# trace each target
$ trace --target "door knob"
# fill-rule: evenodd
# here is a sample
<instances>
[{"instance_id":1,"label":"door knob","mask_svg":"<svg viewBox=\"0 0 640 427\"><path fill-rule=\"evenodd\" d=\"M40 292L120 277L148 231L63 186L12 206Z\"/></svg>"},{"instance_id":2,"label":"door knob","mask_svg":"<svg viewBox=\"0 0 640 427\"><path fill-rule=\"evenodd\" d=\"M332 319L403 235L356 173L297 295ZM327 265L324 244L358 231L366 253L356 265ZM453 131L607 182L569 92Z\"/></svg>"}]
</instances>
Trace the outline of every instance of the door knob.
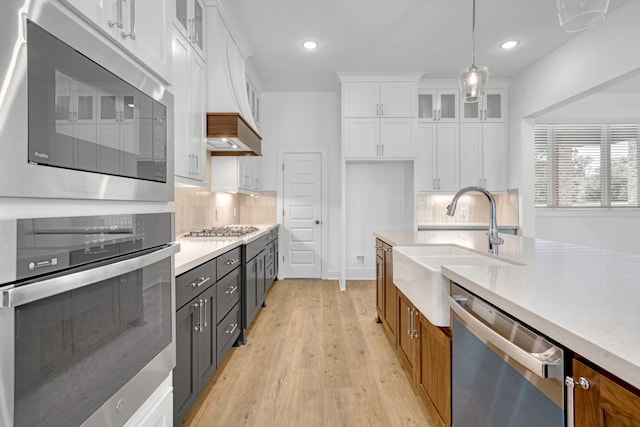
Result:
<instances>
[{"instance_id":1,"label":"door knob","mask_svg":"<svg viewBox=\"0 0 640 427\"><path fill-rule=\"evenodd\" d=\"M317 225L320 224L320 220L315 220L315 224Z\"/></svg>"}]
</instances>

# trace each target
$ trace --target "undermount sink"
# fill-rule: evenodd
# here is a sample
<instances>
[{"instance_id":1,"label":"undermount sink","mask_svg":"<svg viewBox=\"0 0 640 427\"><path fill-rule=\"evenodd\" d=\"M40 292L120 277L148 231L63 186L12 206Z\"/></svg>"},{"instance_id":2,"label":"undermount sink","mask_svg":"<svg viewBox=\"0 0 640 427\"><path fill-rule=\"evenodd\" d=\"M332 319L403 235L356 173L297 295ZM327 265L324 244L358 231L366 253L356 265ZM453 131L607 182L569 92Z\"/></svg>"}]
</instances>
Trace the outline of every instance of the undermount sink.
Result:
<instances>
[{"instance_id":1,"label":"undermount sink","mask_svg":"<svg viewBox=\"0 0 640 427\"><path fill-rule=\"evenodd\" d=\"M432 324L442 327L446 327L450 325L448 298L449 291L448 287L449 281L441 273L441 265L478 265L483 266L508 265L508 263L461 248L450 246L394 246L393 251L393 282L398 288Z\"/></svg>"}]
</instances>

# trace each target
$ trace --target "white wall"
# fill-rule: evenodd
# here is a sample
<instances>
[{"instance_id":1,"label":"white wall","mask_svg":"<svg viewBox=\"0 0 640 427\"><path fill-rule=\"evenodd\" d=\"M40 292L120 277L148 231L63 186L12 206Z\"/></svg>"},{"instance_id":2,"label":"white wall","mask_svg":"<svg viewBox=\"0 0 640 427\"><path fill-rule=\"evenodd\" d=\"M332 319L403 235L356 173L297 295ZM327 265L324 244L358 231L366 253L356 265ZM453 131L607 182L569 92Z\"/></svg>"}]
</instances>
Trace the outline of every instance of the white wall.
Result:
<instances>
[{"instance_id":1,"label":"white wall","mask_svg":"<svg viewBox=\"0 0 640 427\"><path fill-rule=\"evenodd\" d=\"M534 205L534 163L533 148L534 144L533 125L536 117L597 91L614 81L621 81L640 70L640 55L636 54L638 50L637 43L640 38L640 26L637 21L640 14L640 1L632 0L610 13L605 20L594 27L580 34L521 73L512 80L509 93L510 111L510 168L509 187L520 188L521 202L521 215L520 222L524 235L544 237L577 243L598 246L610 243L614 246L625 247L624 239L615 238L613 242L609 242L609 236L626 236L622 231L629 228L640 229L640 215L627 215L628 221L610 220L608 226L616 228L615 232L601 227L601 222L594 217L580 216L581 221L574 221L572 228L565 227L566 235L559 237L563 217L550 215L538 221Z\"/></svg>"},{"instance_id":2,"label":"white wall","mask_svg":"<svg viewBox=\"0 0 640 427\"><path fill-rule=\"evenodd\" d=\"M340 102L337 94L333 92L264 92L261 96L261 125L260 132L263 137L262 146L262 176L263 190L275 192L278 188L278 153L284 150L293 151L298 147L306 147L325 148L327 153L328 168L328 186L327 190L328 215L323 224L329 228L327 232L327 259L323 259L323 278L338 278L340 270L341 238L341 175ZM278 217L281 221L282 206L278 206Z\"/></svg>"},{"instance_id":3,"label":"white wall","mask_svg":"<svg viewBox=\"0 0 640 427\"><path fill-rule=\"evenodd\" d=\"M409 230L413 228L413 162L385 161L383 162L350 162L346 164L345 182L346 216L345 235L346 239L345 258L346 279L375 279L376 256L374 231Z\"/></svg>"}]
</instances>

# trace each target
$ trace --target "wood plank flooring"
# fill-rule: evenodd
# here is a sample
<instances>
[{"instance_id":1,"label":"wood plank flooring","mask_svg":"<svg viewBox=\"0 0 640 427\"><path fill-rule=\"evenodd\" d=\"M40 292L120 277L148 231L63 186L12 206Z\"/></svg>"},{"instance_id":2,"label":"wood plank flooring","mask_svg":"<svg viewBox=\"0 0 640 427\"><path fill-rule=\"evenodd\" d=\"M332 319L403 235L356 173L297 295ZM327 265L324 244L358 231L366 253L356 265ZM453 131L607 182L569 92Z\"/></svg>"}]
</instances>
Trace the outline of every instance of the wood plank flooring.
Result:
<instances>
[{"instance_id":1,"label":"wood plank flooring","mask_svg":"<svg viewBox=\"0 0 640 427\"><path fill-rule=\"evenodd\" d=\"M381 324L375 323L375 281L349 281L345 292L339 291L338 281L302 280L284 280L275 282L266 299L267 307L261 309L247 334L247 345L233 348L182 425L189 426L426 426L436 426L400 365L383 332Z\"/></svg>"}]
</instances>

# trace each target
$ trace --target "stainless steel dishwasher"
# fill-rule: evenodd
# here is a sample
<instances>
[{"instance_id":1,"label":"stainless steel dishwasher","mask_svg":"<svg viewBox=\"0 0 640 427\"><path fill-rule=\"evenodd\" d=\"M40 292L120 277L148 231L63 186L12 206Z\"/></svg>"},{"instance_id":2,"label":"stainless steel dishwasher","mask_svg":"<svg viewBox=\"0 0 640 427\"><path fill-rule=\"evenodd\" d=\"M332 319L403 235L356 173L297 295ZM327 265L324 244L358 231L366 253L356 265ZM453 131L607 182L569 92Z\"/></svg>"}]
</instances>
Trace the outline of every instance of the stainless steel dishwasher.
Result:
<instances>
[{"instance_id":1,"label":"stainless steel dishwasher","mask_svg":"<svg viewBox=\"0 0 640 427\"><path fill-rule=\"evenodd\" d=\"M563 390L565 351L538 333L502 312L487 302L457 285L453 284L450 298L453 340L452 349L452 426L457 427L561 427L565 425L564 397Z\"/></svg>"}]
</instances>

